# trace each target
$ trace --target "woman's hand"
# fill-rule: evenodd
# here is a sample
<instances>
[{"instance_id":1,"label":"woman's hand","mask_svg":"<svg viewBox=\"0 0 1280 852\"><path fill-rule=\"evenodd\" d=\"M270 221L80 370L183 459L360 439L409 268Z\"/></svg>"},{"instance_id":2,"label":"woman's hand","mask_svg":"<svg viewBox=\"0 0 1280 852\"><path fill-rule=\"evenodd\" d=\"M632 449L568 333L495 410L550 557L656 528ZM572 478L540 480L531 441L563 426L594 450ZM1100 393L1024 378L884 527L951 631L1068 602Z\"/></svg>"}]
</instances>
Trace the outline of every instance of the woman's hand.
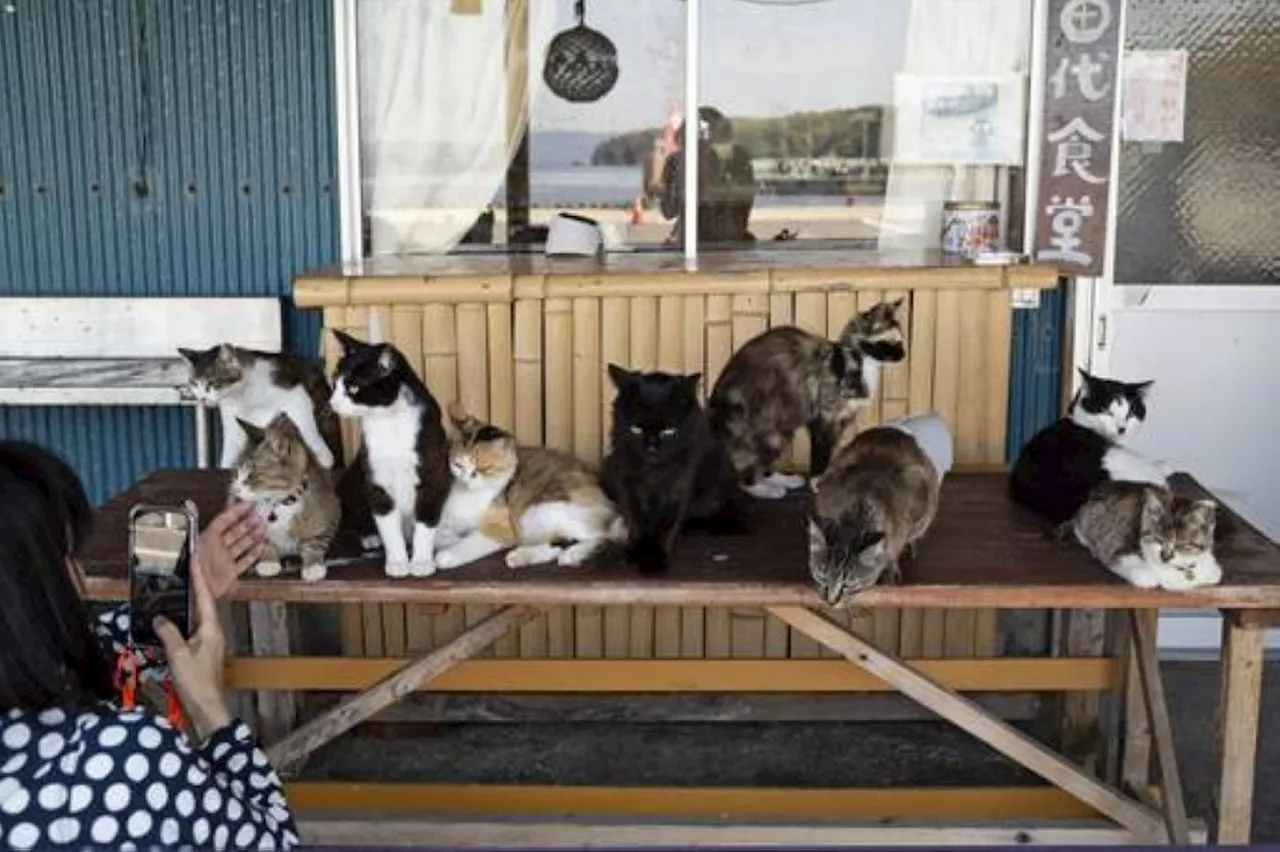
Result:
<instances>
[{"instance_id":1,"label":"woman's hand","mask_svg":"<svg viewBox=\"0 0 1280 852\"><path fill-rule=\"evenodd\" d=\"M214 599L220 599L232 589L239 577L266 552L266 526L249 503L237 503L223 510L200 535L197 549L198 559L204 570L208 588Z\"/></svg>"},{"instance_id":2,"label":"woman's hand","mask_svg":"<svg viewBox=\"0 0 1280 852\"><path fill-rule=\"evenodd\" d=\"M173 683L198 740L202 741L231 721L223 693L223 676L225 657L225 638L221 628L213 596L205 575L201 558L192 559L190 575L196 607L195 630L190 638L184 638L174 624L162 616L156 616L153 626L165 649Z\"/></svg>"}]
</instances>

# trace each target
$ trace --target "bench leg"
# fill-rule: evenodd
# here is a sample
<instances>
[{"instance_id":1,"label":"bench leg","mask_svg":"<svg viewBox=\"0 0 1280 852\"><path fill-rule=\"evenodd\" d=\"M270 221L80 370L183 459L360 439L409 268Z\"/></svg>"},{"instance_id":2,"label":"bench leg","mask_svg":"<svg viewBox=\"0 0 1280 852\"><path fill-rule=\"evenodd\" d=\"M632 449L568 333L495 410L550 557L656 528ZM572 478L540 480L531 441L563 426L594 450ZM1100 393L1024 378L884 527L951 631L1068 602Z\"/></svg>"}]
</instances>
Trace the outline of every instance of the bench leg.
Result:
<instances>
[{"instance_id":1,"label":"bench leg","mask_svg":"<svg viewBox=\"0 0 1280 852\"><path fill-rule=\"evenodd\" d=\"M210 467L209 432L208 425L207 410L203 402L197 402L194 407L196 422L197 458L196 462L197 468L202 469Z\"/></svg>"},{"instance_id":2,"label":"bench leg","mask_svg":"<svg viewBox=\"0 0 1280 852\"><path fill-rule=\"evenodd\" d=\"M1154 739L1161 780L1161 803L1169 833L1169 842L1175 845L1184 846L1190 844L1190 833L1168 707L1158 666L1157 633L1152 619L1137 611L1130 611L1131 638L1143 694L1143 702Z\"/></svg>"},{"instance_id":3,"label":"bench leg","mask_svg":"<svg viewBox=\"0 0 1280 852\"><path fill-rule=\"evenodd\" d=\"M1122 782L1135 796L1146 797L1151 778L1152 729L1147 713L1139 664L1135 631L1131 628L1126 650L1123 738ZM1158 610L1132 610L1132 618L1145 623L1152 635L1156 635L1158 620Z\"/></svg>"},{"instance_id":4,"label":"bench leg","mask_svg":"<svg viewBox=\"0 0 1280 852\"><path fill-rule=\"evenodd\" d=\"M1220 762L1215 839L1216 844L1246 844L1250 843L1260 700L1261 696L1265 626L1246 619L1245 614L1235 611L1224 611L1221 653L1221 686L1218 731Z\"/></svg>"},{"instance_id":5,"label":"bench leg","mask_svg":"<svg viewBox=\"0 0 1280 852\"><path fill-rule=\"evenodd\" d=\"M282 602L253 602L248 605L253 653L255 657L288 657L291 652L291 625L288 605ZM259 691L256 697L258 720L258 736L263 743L268 745L280 741L294 729L297 719L297 705L295 692L283 690Z\"/></svg>"}]
</instances>

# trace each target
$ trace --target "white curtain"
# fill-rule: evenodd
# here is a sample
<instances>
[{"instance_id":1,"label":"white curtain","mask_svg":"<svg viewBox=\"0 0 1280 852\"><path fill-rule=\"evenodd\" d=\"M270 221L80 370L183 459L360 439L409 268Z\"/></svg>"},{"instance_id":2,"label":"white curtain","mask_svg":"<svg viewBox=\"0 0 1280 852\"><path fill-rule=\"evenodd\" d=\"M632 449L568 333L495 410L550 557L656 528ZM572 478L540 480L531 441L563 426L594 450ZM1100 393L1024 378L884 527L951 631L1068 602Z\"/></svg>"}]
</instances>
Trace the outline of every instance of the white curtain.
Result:
<instances>
[{"instance_id":1,"label":"white curtain","mask_svg":"<svg viewBox=\"0 0 1280 852\"><path fill-rule=\"evenodd\" d=\"M903 73L951 75L1027 73L1029 63L1029 40L1032 3L1028 0L912 0ZM993 200L998 177L994 166L928 166L893 163L890 167L879 239L880 249L938 249L940 241L942 206L948 200ZM1002 212L1006 224L1010 212L1006 208Z\"/></svg>"},{"instance_id":2,"label":"white curtain","mask_svg":"<svg viewBox=\"0 0 1280 852\"><path fill-rule=\"evenodd\" d=\"M358 59L360 75L361 149L364 205L370 218L374 254L446 251L453 247L492 201L514 152L507 132L506 3L502 0L481 0L479 15L453 12L450 0L363 0L358 5ZM553 0L529 0L529 76L531 92L538 91L542 59L554 19Z\"/></svg>"}]
</instances>

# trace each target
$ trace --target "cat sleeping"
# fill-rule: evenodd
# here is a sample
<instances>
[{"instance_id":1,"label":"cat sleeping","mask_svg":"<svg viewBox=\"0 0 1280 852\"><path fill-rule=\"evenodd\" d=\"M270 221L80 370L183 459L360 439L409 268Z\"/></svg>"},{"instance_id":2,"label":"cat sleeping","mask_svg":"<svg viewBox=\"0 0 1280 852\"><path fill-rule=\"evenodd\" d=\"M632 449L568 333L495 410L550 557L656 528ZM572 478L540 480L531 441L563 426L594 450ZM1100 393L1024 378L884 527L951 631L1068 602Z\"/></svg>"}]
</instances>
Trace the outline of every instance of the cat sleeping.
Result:
<instances>
[{"instance_id":1,"label":"cat sleeping","mask_svg":"<svg viewBox=\"0 0 1280 852\"><path fill-rule=\"evenodd\" d=\"M937 512L941 479L951 465L953 455L952 438L943 421L935 415L922 415L861 432L837 451L827 470L813 480L813 505L808 524L810 573L824 602L832 606L844 606L855 593L887 578L895 583L900 576L900 555L914 552L915 543L927 532Z\"/></svg>"},{"instance_id":2,"label":"cat sleeping","mask_svg":"<svg viewBox=\"0 0 1280 852\"><path fill-rule=\"evenodd\" d=\"M588 464L567 454L547 448L518 446L512 435L469 414L461 403L453 402L447 411L458 433L450 451L450 468L453 480L437 534L436 564L441 570L460 566L513 546L504 559L510 568L552 562L577 566L593 556L607 543L626 541L626 524L600 486L596 473Z\"/></svg>"},{"instance_id":3,"label":"cat sleeping","mask_svg":"<svg viewBox=\"0 0 1280 852\"><path fill-rule=\"evenodd\" d=\"M343 459L339 420L330 406L331 390L321 367L313 362L285 353L270 353L236 347L226 343L204 350L178 349L190 369L189 388L196 399L217 407L221 418L223 442L219 465L222 469L234 467L246 445L247 435L239 424L246 421L262 430L280 413L286 413L297 428L319 464L325 468L342 467Z\"/></svg>"},{"instance_id":4,"label":"cat sleeping","mask_svg":"<svg viewBox=\"0 0 1280 852\"><path fill-rule=\"evenodd\" d=\"M391 344L368 344L335 329L334 334L344 350L335 370L331 407L340 416L358 419L361 425L361 445L356 462L364 484L366 499L385 553L385 571L389 577L429 576L435 572L435 534L450 486L448 462L449 446L436 400L399 351ZM407 544L412 541L412 555Z\"/></svg>"},{"instance_id":5,"label":"cat sleeping","mask_svg":"<svg viewBox=\"0 0 1280 852\"><path fill-rule=\"evenodd\" d=\"M1059 528L1060 537L1072 536L1111 571L1136 587L1183 590L1219 584L1223 572L1213 553L1216 519L1216 504L1210 500L1192 500L1172 495L1167 488L1146 483L1126 482L1108 482L1093 488L1086 502L1071 520Z\"/></svg>"},{"instance_id":6,"label":"cat sleeping","mask_svg":"<svg viewBox=\"0 0 1280 852\"><path fill-rule=\"evenodd\" d=\"M617 505L628 525L627 557L643 574L657 575L667 571L679 533L697 525L710 532L736 532L742 529L738 482L727 454L715 437L697 396L700 374L677 375L660 372L637 373L609 363L608 372L617 390L612 412L612 450L602 464L601 477L606 492Z\"/></svg>"},{"instance_id":7,"label":"cat sleeping","mask_svg":"<svg viewBox=\"0 0 1280 852\"><path fill-rule=\"evenodd\" d=\"M230 501L252 503L259 517L266 521L267 539L278 559L277 563L259 562L255 569L259 576L274 576L280 572L280 562L296 558L301 561L301 576L304 581L318 581L326 576L325 556L341 520L341 509L330 471L321 466L289 415L281 412L263 429L246 421L239 421L248 441L234 471L229 491Z\"/></svg>"},{"instance_id":8,"label":"cat sleeping","mask_svg":"<svg viewBox=\"0 0 1280 852\"><path fill-rule=\"evenodd\" d=\"M1069 521L1086 501L1092 489L1106 481L1123 481L1147 483L1167 488L1168 466L1149 460L1124 446L1139 429L1146 417L1146 397L1153 382L1127 383L1095 377L1081 369L1082 386L1071 403L1067 415L1034 435L1022 449L1010 475L1010 491L1015 501L1057 524Z\"/></svg>"},{"instance_id":9,"label":"cat sleeping","mask_svg":"<svg viewBox=\"0 0 1280 852\"><path fill-rule=\"evenodd\" d=\"M733 355L718 379L708 402L708 412L717 435L726 447L745 491L759 498L776 499L805 484L804 477L779 474L771 470L796 431L803 425L810 435L810 476L817 476L828 466L836 441L860 410L876 395L881 364L899 362L905 357L905 342L896 314L903 300L879 303L851 318L835 342L792 326L775 327L748 341Z\"/></svg>"}]
</instances>

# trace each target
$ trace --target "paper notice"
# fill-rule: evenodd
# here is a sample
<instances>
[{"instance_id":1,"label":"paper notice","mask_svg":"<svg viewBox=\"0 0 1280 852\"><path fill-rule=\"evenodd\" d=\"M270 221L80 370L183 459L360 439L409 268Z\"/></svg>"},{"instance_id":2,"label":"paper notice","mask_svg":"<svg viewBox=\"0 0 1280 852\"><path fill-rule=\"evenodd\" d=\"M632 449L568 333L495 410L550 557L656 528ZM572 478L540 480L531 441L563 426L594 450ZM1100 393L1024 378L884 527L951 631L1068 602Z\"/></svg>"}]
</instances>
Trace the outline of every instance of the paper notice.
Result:
<instances>
[{"instance_id":1,"label":"paper notice","mask_svg":"<svg viewBox=\"0 0 1280 852\"><path fill-rule=\"evenodd\" d=\"M1160 51L1131 51L1126 53L1123 66L1122 119L1122 136L1125 140L1140 142L1184 142L1184 134L1187 64L1187 51L1179 49Z\"/></svg>"}]
</instances>

